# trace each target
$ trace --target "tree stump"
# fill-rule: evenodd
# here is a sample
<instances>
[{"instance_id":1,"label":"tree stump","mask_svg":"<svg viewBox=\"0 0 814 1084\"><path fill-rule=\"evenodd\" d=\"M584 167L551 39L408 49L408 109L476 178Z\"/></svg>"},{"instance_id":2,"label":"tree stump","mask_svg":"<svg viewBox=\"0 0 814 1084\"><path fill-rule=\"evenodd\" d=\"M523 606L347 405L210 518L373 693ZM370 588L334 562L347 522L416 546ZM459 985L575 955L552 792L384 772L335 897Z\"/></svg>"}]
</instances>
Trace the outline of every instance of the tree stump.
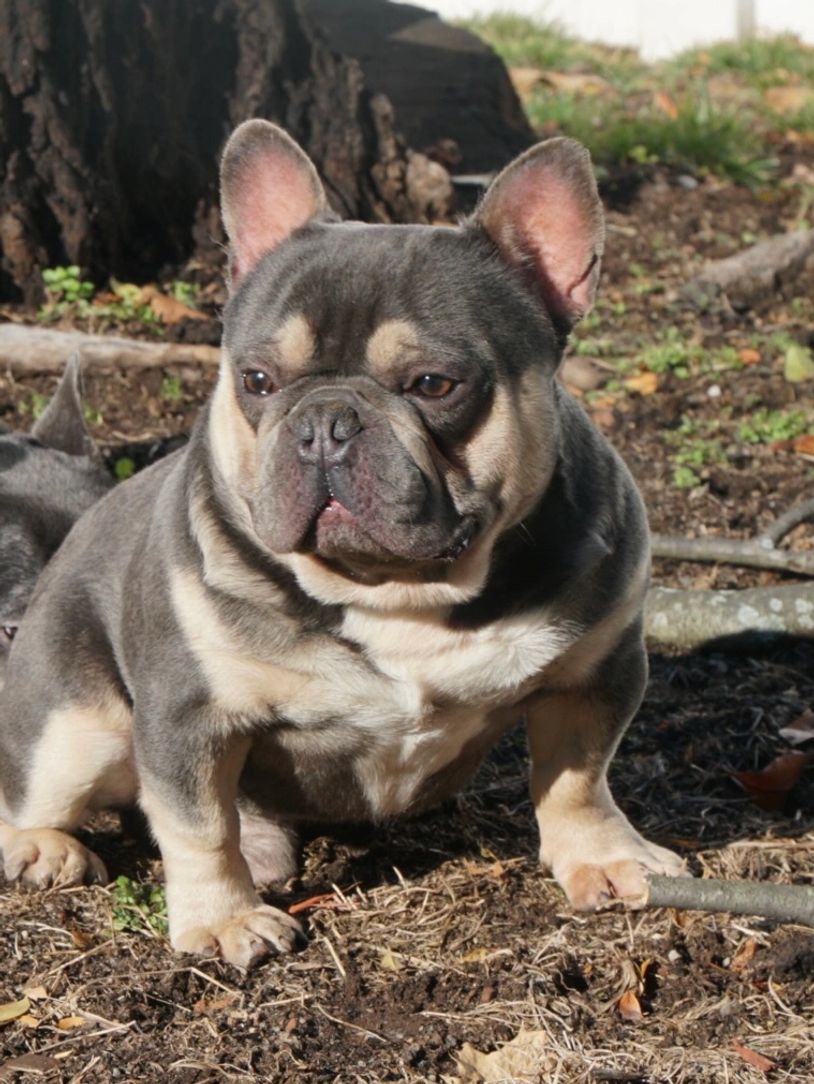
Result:
<instances>
[{"instance_id":1,"label":"tree stump","mask_svg":"<svg viewBox=\"0 0 814 1084\"><path fill-rule=\"evenodd\" d=\"M375 221L426 221L450 212L451 184L442 166L409 149L399 129L383 78L366 83L363 60L343 51L319 17L324 5L311 0L123 0L0 0L0 297L40 300L42 267L76 263L97 283L112 275L141 282L193 255L219 263L220 228L215 182L218 153L231 127L250 116L264 116L285 126L315 160L333 205L343 216ZM389 41L394 15L399 23L400 86L409 87L410 55L426 54L428 45L410 41L404 30L417 23L440 34L441 22L420 9L373 0L357 0L354 19L367 25L367 56L376 37ZM515 124L519 110L500 62L489 53L492 88L479 96L502 101L503 117L490 104L482 127L505 130L506 159L532 137ZM471 56L458 37L458 77L450 65L454 49L442 53L450 82L471 69ZM432 90L440 108L446 82Z\"/></svg>"}]
</instances>

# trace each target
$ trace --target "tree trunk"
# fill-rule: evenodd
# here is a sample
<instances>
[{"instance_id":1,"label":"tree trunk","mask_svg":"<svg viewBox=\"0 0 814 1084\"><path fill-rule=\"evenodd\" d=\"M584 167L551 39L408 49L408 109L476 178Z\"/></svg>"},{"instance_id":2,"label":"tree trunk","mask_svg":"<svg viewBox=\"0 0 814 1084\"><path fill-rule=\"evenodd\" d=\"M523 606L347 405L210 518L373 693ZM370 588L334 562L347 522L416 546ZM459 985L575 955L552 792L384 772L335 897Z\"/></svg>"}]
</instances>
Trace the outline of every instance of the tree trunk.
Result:
<instances>
[{"instance_id":1,"label":"tree trunk","mask_svg":"<svg viewBox=\"0 0 814 1084\"><path fill-rule=\"evenodd\" d=\"M222 238L216 199L216 158L230 128L256 114L280 122L298 139L318 165L333 205L345 216L377 221L425 221L450 211L451 184L443 167L407 149L388 98L374 92L388 82L377 68L366 86L362 60L337 50L314 0L7 0L0 0L0 296L22 296L31 303L40 297L42 267L76 263L99 284L110 276L145 281L166 265L177 265L192 255L216 263ZM410 66L410 49L434 55L450 86L473 66L473 56L484 49L473 36L448 28L420 9L373 0L354 0L353 17L368 28L362 42L367 52L392 38L393 10L399 18L399 62ZM505 131L506 158L530 140L504 69L490 52L483 70L494 86L481 128ZM418 42L409 40L412 24L422 27ZM446 85L441 79L433 92L440 100ZM445 39L433 54L433 34Z\"/></svg>"}]
</instances>

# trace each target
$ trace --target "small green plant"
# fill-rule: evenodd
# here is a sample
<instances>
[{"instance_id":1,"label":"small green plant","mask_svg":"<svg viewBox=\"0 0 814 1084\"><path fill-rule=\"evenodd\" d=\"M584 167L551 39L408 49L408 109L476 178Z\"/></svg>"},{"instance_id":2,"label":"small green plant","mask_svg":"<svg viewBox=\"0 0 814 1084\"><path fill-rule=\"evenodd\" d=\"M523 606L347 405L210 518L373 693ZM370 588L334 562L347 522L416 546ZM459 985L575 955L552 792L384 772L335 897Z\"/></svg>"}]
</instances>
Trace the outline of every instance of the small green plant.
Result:
<instances>
[{"instance_id":1,"label":"small green plant","mask_svg":"<svg viewBox=\"0 0 814 1084\"><path fill-rule=\"evenodd\" d=\"M801 410L773 410L766 408L759 408L736 427L736 438L742 442L752 444L774 443L792 440L814 429L814 419L811 414Z\"/></svg>"},{"instance_id":2,"label":"small green plant","mask_svg":"<svg viewBox=\"0 0 814 1084\"><path fill-rule=\"evenodd\" d=\"M200 289L198 284L188 282L184 280L176 279L170 283L169 291L171 296L176 300L192 308L197 307Z\"/></svg>"},{"instance_id":3,"label":"small green plant","mask_svg":"<svg viewBox=\"0 0 814 1084\"><path fill-rule=\"evenodd\" d=\"M83 405L83 418L91 425L101 425L104 421L103 415L99 411L88 404Z\"/></svg>"},{"instance_id":4,"label":"small green plant","mask_svg":"<svg viewBox=\"0 0 814 1084\"><path fill-rule=\"evenodd\" d=\"M58 318L68 312L85 313L95 292L94 283L82 279L79 265L64 266L60 266L42 270L42 276L46 293L46 301L38 312L38 318L45 320Z\"/></svg>"},{"instance_id":5,"label":"small green plant","mask_svg":"<svg viewBox=\"0 0 814 1084\"><path fill-rule=\"evenodd\" d=\"M675 487L683 489L693 488L701 484L701 480L695 472L690 467L684 466L676 466L673 471L672 482Z\"/></svg>"},{"instance_id":6,"label":"small green plant","mask_svg":"<svg viewBox=\"0 0 814 1084\"><path fill-rule=\"evenodd\" d=\"M177 376L169 375L163 378L160 388L159 393L160 398L168 402L177 402L183 399L183 388L181 379Z\"/></svg>"},{"instance_id":7,"label":"small green plant","mask_svg":"<svg viewBox=\"0 0 814 1084\"><path fill-rule=\"evenodd\" d=\"M112 922L114 930L165 936L168 928L165 892L162 887L136 882L124 875L117 878L112 890Z\"/></svg>"},{"instance_id":8,"label":"small green plant","mask_svg":"<svg viewBox=\"0 0 814 1084\"><path fill-rule=\"evenodd\" d=\"M136 470L135 462L130 458L126 456L122 456L115 461L114 468L114 472L118 481L123 481L132 476Z\"/></svg>"},{"instance_id":9,"label":"small green plant","mask_svg":"<svg viewBox=\"0 0 814 1084\"><path fill-rule=\"evenodd\" d=\"M21 401L18 408L21 413L30 415L35 420L39 418L45 410L49 401L47 396L42 393L35 390L31 392L29 399Z\"/></svg>"}]
</instances>

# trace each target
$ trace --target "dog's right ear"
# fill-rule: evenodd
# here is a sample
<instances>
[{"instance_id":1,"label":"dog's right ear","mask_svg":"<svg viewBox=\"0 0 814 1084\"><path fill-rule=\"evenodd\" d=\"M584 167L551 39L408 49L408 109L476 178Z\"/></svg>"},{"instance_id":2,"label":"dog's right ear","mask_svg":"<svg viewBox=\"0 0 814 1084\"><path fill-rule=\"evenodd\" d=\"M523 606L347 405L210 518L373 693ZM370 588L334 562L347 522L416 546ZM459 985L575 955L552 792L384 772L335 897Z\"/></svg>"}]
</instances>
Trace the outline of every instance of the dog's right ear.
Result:
<instances>
[{"instance_id":1,"label":"dog's right ear","mask_svg":"<svg viewBox=\"0 0 814 1084\"><path fill-rule=\"evenodd\" d=\"M80 357L75 352L69 358L57 388L46 408L31 430L31 435L44 445L70 455L86 457L96 462L102 462L102 457L86 425L83 412L79 383L80 371Z\"/></svg>"},{"instance_id":2,"label":"dog's right ear","mask_svg":"<svg viewBox=\"0 0 814 1084\"><path fill-rule=\"evenodd\" d=\"M233 289L259 260L297 229L313 219L330 214L325 194L314 165L298 145L279 127L261 118L243 122L233 133L224 149L220 174L222 216L230 244L230 284Z\"/></svg>"}]
</instances>

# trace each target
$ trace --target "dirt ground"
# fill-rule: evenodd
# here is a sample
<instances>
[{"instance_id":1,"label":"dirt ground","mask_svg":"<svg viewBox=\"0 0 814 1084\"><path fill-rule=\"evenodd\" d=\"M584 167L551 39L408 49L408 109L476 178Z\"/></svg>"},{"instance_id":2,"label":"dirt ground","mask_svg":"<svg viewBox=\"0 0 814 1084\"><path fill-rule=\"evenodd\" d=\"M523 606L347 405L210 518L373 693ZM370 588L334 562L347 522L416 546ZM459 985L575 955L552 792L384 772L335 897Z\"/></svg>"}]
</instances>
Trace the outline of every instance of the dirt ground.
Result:
<instances>
[{"instance_id":1,"label":"dirt ground","mask_svg":"<svg viewBox=\"0 0 814 1084\"><path fill-rule=\"evenodd\" d=\"M558 889L535 866L536 837L526 787L524 739L520 730L506 737L464 795L428 816L374 829L319 833L306 845L302 876L275 897L305 918L310 942L292 958L272 960L247 976L217 961L177 957L148 920L148 903L121 926L121 889L99 887L29 894L5 886L0 897L0 1004L30 998L25 1016L0 1026L0 1081L125 1082L426 1082L481 1080L463 1067L468 1047L487 1053L524 1034L536 1067L487 1078L553 1082L624 1081L632 1084L811 1081L814 1075L814 930L748 918L659 910L585 916L571 912ZM814 336L811 275L744 315L714 307L702 314L682 302L677 289L704 261L799 223L802 189L792 184L754 191L664 177L613 195L599 318L579 334L580 351L612 367L616 381L585 396L586 406L626 459L644 492L655 531L750 537L812 489L813 464L787 441L744 442L737 428L757 410L811 410L811 386L786 381L777 332L809 344ZM751 654L708 651L679 655L653 652L648 695L613 764L612 785L619 803L644 834L685 854L694 873L814 885L814 774L809 767L779 810L763 811L743 792L732 773L763 767L790 747L777 732L814 705L814 642L788 642ZM85 383L96 434L113 462L127 455L139 466L166 449L168 437L188 431L214 373L187 367L172 372L91 374ZM749 362L719 371L662 372L644 394L623 383L643 370L629 365L672 327L711 354L727 345ZM113 817L98 824L93 843L113 873L137 885L160 883L160 863L144 841L123 834ZM700 588L767 583L768 574L724 567L659 562L655 582ZM676 436L683 429L722 441L726 453L696 465L698 484L682 489L674 483ZM53 380L0 377L0 419L25 429L37 394L49 393ZM812 525L799 527L788 541L800 549L814 546ZM217 338L215 323L191 328L197 338Z\"/></svg>"}]
</instances>

